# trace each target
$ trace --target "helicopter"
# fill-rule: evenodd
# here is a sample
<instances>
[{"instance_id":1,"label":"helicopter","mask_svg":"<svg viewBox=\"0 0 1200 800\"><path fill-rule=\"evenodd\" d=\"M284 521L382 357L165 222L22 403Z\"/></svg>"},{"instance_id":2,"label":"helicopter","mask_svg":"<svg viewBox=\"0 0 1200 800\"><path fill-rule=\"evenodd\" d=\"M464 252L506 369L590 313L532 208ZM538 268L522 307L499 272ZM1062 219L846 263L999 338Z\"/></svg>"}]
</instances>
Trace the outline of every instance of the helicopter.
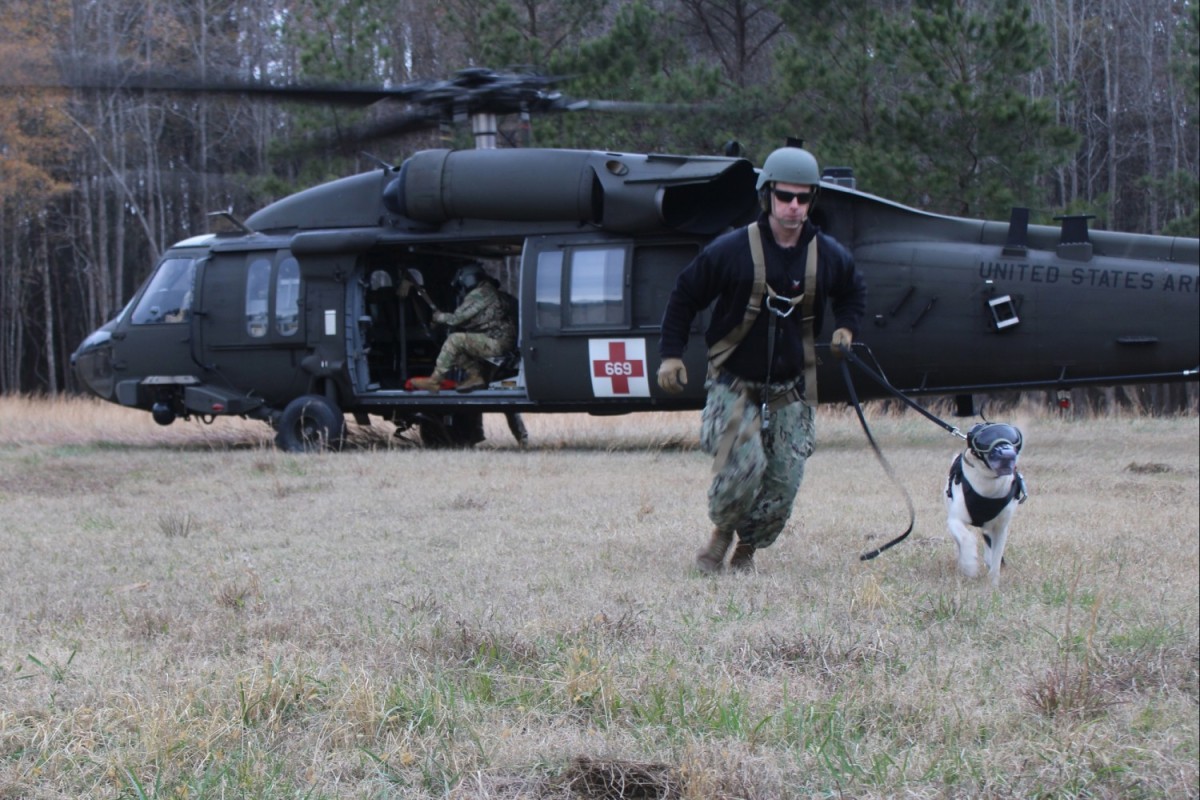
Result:
<instances>
[{"instance_id":1,"label":"helicopter","mask_svg":"<svg viewBox=\"0 0 1200 800\"><path fill-rule=\"evenodd\" d=\"M470 118L478 145L471 149L434 148L284 197L241 220L222 211L224 230L186 238L168 249L124 309L81 343L70 360L83 387L102 399L150 413L158 424L231 415L266 421L287 452L338 447L346 436L345 415L365 426L375 417L418 432L425 446L471 446L483 440L482 414L504 412L517 439L526 436L520 414L531 412L609 414L697 409L705 402L702 381L673 396L656 386L658 326L677 275L714 236L757 218L756 167L741 157L495 147L496 115L604 107L558 95L539 77L467 69L451 80L396 89L413 110L385 123L391 131L416 129L433 121ZM1056 225L1031 224L1029 209L1014 208L1009 220L989 221L928 213L857 189L851 168L826 168L812 218L851 251L869 289L867 314L853 352L890 384L861 386L859 397L954 395L960 414L972 415L974 393L1196 380L1200 356L1200 239L1089 230L1087 216L1063 215ZM432 311L455 306L454 277L463 266L475 265L508 276L518 315L518 346L486 365L486 386L470 393L419 391L411 381L430 374L446 332L431 323ZM819 401L847 402L827 338L817 342ZM692 375L704 375L706 313L696 320L684 364ZM171 91L211 90L168 82L150 87Z\"/></svg>"}]
</instances>

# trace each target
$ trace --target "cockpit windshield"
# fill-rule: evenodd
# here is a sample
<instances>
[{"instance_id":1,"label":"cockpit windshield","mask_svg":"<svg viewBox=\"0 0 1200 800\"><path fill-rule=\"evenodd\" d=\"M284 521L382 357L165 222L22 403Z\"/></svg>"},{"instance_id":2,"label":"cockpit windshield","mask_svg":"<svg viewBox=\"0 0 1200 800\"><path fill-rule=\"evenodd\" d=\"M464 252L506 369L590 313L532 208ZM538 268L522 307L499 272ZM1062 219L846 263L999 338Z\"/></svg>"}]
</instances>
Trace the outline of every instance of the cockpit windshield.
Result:
<instances>
[{"instance_id":1,"label":"cockpit windshield","mask_svg":"<svg viewBox=\"0 0 1200 800\"><path fill-rule=\"evenodd\" d=\"M195 273L195 258L168 258L162 262L134 309L132 319L133 324L178 323L187 321L190 317Z\"/></svg>"}]
</instances>

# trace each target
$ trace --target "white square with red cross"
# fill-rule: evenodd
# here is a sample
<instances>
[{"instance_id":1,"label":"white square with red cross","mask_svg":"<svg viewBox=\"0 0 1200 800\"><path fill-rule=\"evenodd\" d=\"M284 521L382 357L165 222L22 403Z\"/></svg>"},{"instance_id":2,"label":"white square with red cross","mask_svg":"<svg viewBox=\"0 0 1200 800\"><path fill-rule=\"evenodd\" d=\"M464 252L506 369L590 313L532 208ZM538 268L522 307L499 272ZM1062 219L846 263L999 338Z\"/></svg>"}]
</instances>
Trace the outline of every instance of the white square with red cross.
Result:
<instances>
[{"instance_id":1,"label":"white square with red cross","mask_svg":"<svg viewBox=\"0 0 1200 800\"><path fill-rule=\"evenodd\" d=\"M594 339L589 341L589 351L593 392L596 397L650 397L650 390L646 358L646 339Z\"/></svg>"}]
</instances>

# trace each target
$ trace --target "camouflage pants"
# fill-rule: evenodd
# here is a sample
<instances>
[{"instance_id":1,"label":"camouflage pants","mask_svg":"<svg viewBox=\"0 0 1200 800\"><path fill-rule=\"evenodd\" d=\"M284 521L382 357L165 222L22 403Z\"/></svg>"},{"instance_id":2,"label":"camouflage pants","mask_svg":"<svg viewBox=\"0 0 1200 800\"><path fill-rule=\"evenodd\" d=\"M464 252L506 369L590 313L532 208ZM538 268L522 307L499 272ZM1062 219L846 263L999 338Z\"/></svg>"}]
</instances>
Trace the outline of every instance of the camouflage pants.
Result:
<instances>
[{"instance_id":1,"label":"camouflage pants","mask_svg":"<svg viewBox=\"0 0 1200 800\"><path fill-rule=\"evenodd\" d=\"M815 447L814 409L801 399L770 410L770 423L766 431L761 430L761 411L759 403L724 384L710 381L707 387L707 401L702 415L701 444L706 453L714 455L714 474L708 492L708 510L711 521L722 530L736 530L739 539L763 548L773 544L790 516L794 500L803 478L805 464ZM729 453L723 458L717 455L730 426L737 426L724 441Z\"/></svg>"},{"instance_id":2,"label":"camouflage pants","mask_svg":"<svg viewBox=\"0 0 1200 800\"><path fill-rule=\"evenodd\" d=\"M502 355L510 349L504 342L490 337L483 333L453 332L448 335L442 346L436 361L435 370L439 375L445 375L454 367L471 370L479 370L479 362L483 359Z\"/></svg>"}]
</instances>

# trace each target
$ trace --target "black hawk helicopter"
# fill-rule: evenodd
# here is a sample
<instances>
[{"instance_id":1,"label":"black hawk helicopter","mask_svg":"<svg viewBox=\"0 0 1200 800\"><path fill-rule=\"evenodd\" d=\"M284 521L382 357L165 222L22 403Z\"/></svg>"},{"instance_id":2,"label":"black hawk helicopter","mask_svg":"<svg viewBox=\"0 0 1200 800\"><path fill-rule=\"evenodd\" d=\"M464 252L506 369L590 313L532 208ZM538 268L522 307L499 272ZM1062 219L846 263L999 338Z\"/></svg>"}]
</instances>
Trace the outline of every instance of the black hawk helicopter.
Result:
<instances>
[{"instance_id":1,"label":"black hawk helicopter","mask_svg":"<svg viewBox=\"0 0 1200 800\"><path fill-rule=\"evenodd\" d=\"M548 111L628 110L637 104L572 101L541 76L468 69L451 79L384 90L283 89L249 84L193 84L175 79L128 82L141 90L262 93L332 101L398 98L410 104L406 114L350 132L365 137L416 129L450 119L471 119L477 148L422 150L401 162L300 191L257 211L229 232L195 236L173 245L120 314L84 340L71 359L81 383L102 399L150 412L158 423L233 414L270 423L286 451L340 444L347 412L361 425L376 417L419 431L427 445L470 445L482 440L482 413L505 412L519 438L521 412L581 412L603 414L700 408L705 396L698 380L679 395L666 395L654 383L660 319L677 274L712 237L757 216L756 168L742 157L493 148L497 115ZM967 409L973 392L1195 380L1200 362L1200 240L1088 230L1087 217L1065 216L1057 226L1029 225L1029 210L1015 208L1007 221L984 221L927 213L857 190L848 169L827 170L814 219L851 250L869 286L868 320L855 345L857 355L907 395L956 395ZM518 348L492 364L486 388L466 394L414 390L412 379L430 374L445 332L429 324L431 306L454 307L453 275L465 264L503 262L512 269L519 320ZM825 341L817 344L820 401L846 401ZM703 344L690 349L684 361L693 376L705 373ZM883 396L884 387L863 386L862 398ZM701 317L691 340L703 343Z\"/></svg>"}]
</instances>

